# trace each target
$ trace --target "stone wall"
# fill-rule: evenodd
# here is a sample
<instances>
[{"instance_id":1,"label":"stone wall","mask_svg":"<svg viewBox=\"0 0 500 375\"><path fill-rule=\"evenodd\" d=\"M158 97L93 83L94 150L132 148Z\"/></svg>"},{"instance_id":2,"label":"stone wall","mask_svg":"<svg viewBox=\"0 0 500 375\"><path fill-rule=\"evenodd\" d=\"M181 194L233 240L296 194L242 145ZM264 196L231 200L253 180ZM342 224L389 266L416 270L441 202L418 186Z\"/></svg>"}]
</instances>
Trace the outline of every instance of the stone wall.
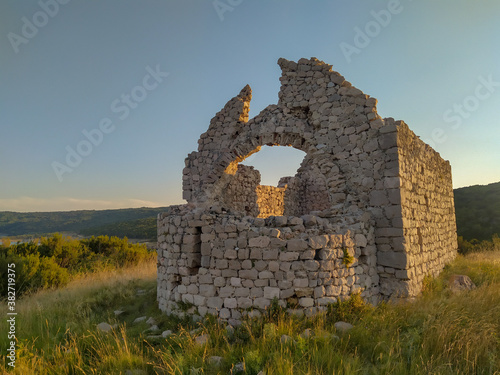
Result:
<instances>
[{"instance_id":1,"label":"stone wall","mask_svg":"<svg viewBox=\"0 0 500 375\"><path fill-rule=\"evenodd\" d=\"M282 216L284 213L284 198L287 188L288 187L279 187L260 185L256 188L257 200L257 204L259 208L258 218L266 218L270 216Z\"/></svg>"},{"instance_id":2,"label":"stone wall","mask_svg":"<svg viewBox=\"0 0 500 375\"><path fill-rule=\"evenodd\" d=\"M414 295L419 292L423 279L427 275L437 276L444 266L456 256L457 239L451 168L449 162L442 159L439 154L421 140L402 122L398 129L399 166L400 171L401 219L392 224L403 227L405 242L405 251L408 255L408 259L405 278L410 280L409 294Z\"/></svg>"},{"instance_id":3,"label":"stone wall","mask_svg":"<svg viewBox=\"0 0 500 375\"><path fill-rule=\"evenodd\" d=\"M213 118L207 131L200 137L198 150L188 155L183 173L183 195L189 204L173 207L158 219L159 246L158 299L162 310L172 313L180 301L193 303L192 311L202 315L208 312L225 319L237 319L249 308L265 308L273 296L305 312L322 310L326 303L358 291L372 303L380 299L404 298L418 295L424 275L438 273L456 254L457 245L450 166L434 151L417 138L402 121L380 117L376 110L377 101L353 86L327 64L313 58L296 61L278 60L282 73L278 104L269 106L252 119L248 118L251 90L248 85ZM282 180L279 187L260 187L260 173L239 163L265 146L290 146L304 151L306 155L296 175ZM348 268L342 262L351 252L356 262Z\"/></svg>"},{"instance_id":4,"label":"stone wall","mask_svg":"<svg viewBox=\"0 0 500 375\"><path fill-rule=\"evenodd\" d=\"M260 172L249 166L238 164L235 171L234 175L230 175L221 200L222 205L231 209L253 216L258 216L260 211L258 202L259 196L257 192L261 179Z\"/></svg>"},{"instance_id":5,"label":"stone wall","mask_svg":"<svg viewBox=\"0 0 500 375\"><path fill-rule=\"evenodd\" d=\"M366 257L366 239L364 235L348 231L342 234L337 232L338 228L327 219L309 215L302 218L281 216L264 219L211 212L191 212L183 207L173 207L170 211L159 216L159 239L158 296L160 308L165 311L176 311L179 302L192 304L191 313L203 316L207 313L218 315L222 319L239 319L253 309L255 314L269 306L274 297L279 298L281 306L287 306L291 312L311 314L325 309L328 304L336 302L338 298L345 298L354 292L360 292L368 300L373 300L377 293L378 278L376 274L375 257ZM352 256L352 263L346 262L346 253Z\"/></svg>"}]
</instances>

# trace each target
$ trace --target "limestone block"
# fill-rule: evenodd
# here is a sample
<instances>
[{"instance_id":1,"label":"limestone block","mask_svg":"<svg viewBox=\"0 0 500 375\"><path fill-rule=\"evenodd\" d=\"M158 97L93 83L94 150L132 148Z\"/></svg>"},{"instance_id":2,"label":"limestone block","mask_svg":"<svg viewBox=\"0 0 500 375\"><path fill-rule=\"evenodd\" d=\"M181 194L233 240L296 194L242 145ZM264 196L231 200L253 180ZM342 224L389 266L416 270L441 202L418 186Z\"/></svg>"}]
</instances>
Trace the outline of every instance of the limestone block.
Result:
<instances>
[{"instance_id":1,"label":"limestone block","mask_svg":"<svg viewBox=\"0 0 500 375\"><path fill-rule=\"evenodd\" d=\"M223 277L219 276L214 279L214 286L221 287L226 285L226 279Z\"/></svg>"},{"instance_id":2,"label":"limestone block","mask_svg":"<svg viewBox=\"0 0 500 375\"><path fill-rule=\"evenodd\" d=\"M221 276L226 278L237 277L238 277L238 270L230 269L223 269L221 273Z\"/></svg>"},{"instance_id":3,"label":"limestone block","mask_svg":"<svg viewBox=\"0 0 500 375\"><path fill-rule=\"evenodd\" d=\"M267 269L269 263L265 261L259 260L261 261L256 261L254 266L256 270L260 272Z\"/></svg>"},{"instance_id":4,"label":"limestone block","mask_svg":"<svg viewBox=\"0 0 500 375\"><path fill-rule=\"evenodd\" d=\"M201 241L205 243L211 242L211 241L215 240L215 233L202 233L200 237Z\"/></svg>"},{"instance_id":5,"label":"limestone block","mask_svg":"<svg viewBox=\"0 0 500 375\"><path fill-rule=\"evenodd\" d=\"M232 259L230 260L237 259L238 255L236 250L232 249L229 249L225 251L224 257L227 259Z\"/></svg>"},{"instance_id":6,"label":"limestone block","mask_svg":"<svg viewBox=\"0 0 500 375\"><path fill-rule=\"evenodd\" d=\"M266 279L260 279L254 280L254 285L257 287L262 287L269 286L269 278L264 278Z\"/></svg>"},{"instance_id":7,"label":"limestone block","mask_svg":"<svg viewBox=\"0 0 500 375\"><path fill-rule=\"evenodd\" d=\"M235 293L234 293L236 297L248 297L250 294L250 287L239 287L235 288Z\"/></svg>"},{"instance_id":8,"label":"limestone block","mask_svg":"<svg viewBox=\"0 0 500 375\"><path fill-rule=\"evenodd\" d=\"M234 294L234 292L235 288L231 286L224 286L226 287L221 287L218 292L218 295L223 298L230 297Z\"/></svg>"},{"instance_id":9,"label":"limestone block","mask_svg":"<svg viewBox=\"0 0 500 375\"><path fill-rule=\"evenodd\" d=\"M270 261L268 265L269 271L274 273L280 270L280 263L277 261Z\"/></svg>"},{"instance_id":10,"label":"limestone block","mask_svg":"<svg viewBox=\"0 0 500 375\"><path fill-rule=\"evenodd\" d=\"M370 205L374 206L379 207L385 206L389 204L389 200L387 196L387 194L385 190L372 190L370 193Z\"/></svg>"},{"instance_id":11,"label":"limestone block","mask_svg":"<svg viewBox=\"0 0 500 375\"><path fill-rule=\"evenodd\" d=\"M215 262L215 267L222 270L223 269L225 269L229 267L229 263L227 259L216 259Z\"/></svg>"},{"instance_id":12,"label":"limestone block","mask_svg":"<svg viewBox=\"0 0 500 375\"><path fill-rule=\"evenodd\" d=\"M276 226L281 227L285 226L287 223L287 217L285 216L276 216L275 218L275 222Z\"/></svg>"},{"instance_id":13,"label":"limestone block","mask_svg":"<svg viewBox=\"0 0 500 375\"><path fill-rule=\"evenodd\" d=\"M295 293L294 289L290 288L288 289L281 289L280 292L280 297L278 297L282 300L289 298L295 295Z\"/></svg>"},{"instance_id":14,"label":"limestone block","mask_svg":"<svg viewBox=\"0 0 500 375\"><path fill-rule=\"evenodd\" d=\"M237 299L235 298L225 298L224 301L224 307L230 309L237 308L238 306Z\"/></svg>"},{"instance_id":15,"label":"limestone block","mask_svg":"<svg viewBox=\"0 0 500 375\"><path fill-rule=\"evenodd\" d=\"M237 298L238 308L243 309L247 309L251 307L252 305L252 300L249 298Z\"/></svg>"},{"instance_id":16,"label":"limestone block","mask_svg":"<svg viewBox=\"0 0 500 375\"><path fill-rule=\"evenodd\" d=\"M269 271L260 271L258 277L260 279L270 279L274 278L274 273Z\"/></svg>"},{"instance_id":17,"label":"limestone block","mask_svg":"<svg viewBox=\"0 0 500 375\"><path fill-rule=\"evenodd\" d=\"M287 250L291 252L298 252L306 250L308 247L308 245L306 241L301 239L292 239L287 241Z\"/></svg>"},{"instance_id":18,"label":"limestone block","mask_svg":"<svg viewBox=\"0 0 500 375\"><path fill-rule=\"evenodd\" d=\"M210 274L206 274L204 275L200 275L198 279L200 284L212 284L213 282L212 276Z\"/></svg>"},{"instance_id":19,"label":"limestone block","mask_svg":"<svg viewBox=\"0 0 500 375\"><path fill-rule=\"evenodd\" d=\"M262 259L266 261L271 260L277 260L278 258L279 252L278 254L278 249L274 249L270 250L264 250L263 253L263 257Z\"/></svg>"},{"instance_id":20,"label":"limestone block","mask_svg":"<svg viewBox=\"0 0 500 375\"><path fill-rule=\"evenodd\" d=\"M269 306L270 306L271 302L271 300L266 298L260 297L255 299L253 305L258 308L263 309L264 309Z\"/></svg>"},{"instance_id":21,"label":"limestone block","mask_svg":"<svg viewBox=\"0 0 500 375\"><path fill-rule=\"evenodd\" d=\"M334 234L329 236L330 241L329 242L330 247L334 249L339 248L341 248L343 244L343 236L338 234Z\"/></svg>"},{"instance_id":22,"label":"limestone block","mask_svg":"<svg viewBox=\"0 0 500 375\"><path fill-rule=\"evenodd\" d=\"M219 310L222 308L223 304L223 299L220 297L210 297L208 298L207 299L207 306L208 308L212 308L218 310Z\"/></svg>"},{"instance_id":23,"label":"limestone block","mask_svg":"<svg viewBox=\"0 0 500 375\"><path fill-rule=\"evenodd\" d=\"M198 286L194 285L196 284L192 284L187 287L187 292L190 294L194 295L198 294L199 291Z\"/></svg>"},{"instance_id":24,"label":"limestone block","mask_svg":"<svg viewBox=\"0 0 500 375\"><path fill-rule=\"evenodd\" d=\"M314 298L304 297L299 299L299 305L303 307L310 307L314 306Z\"/></svg>"},{"instance_id":25,"label":"limestone block","mask_svg":"<svg viewBox=\"0 0 500 375\"><path fill-rule=\"evenodd\" d=\"M262 259L262 253L263 255L262 249L258 248L252 248L250 254L250 259Z\"/></svg>"},{"instance_id":26,"label":"limestone block","mask_svg":"<svg viewBox=\"0 0 500 375\"><path fill-rule=\"evenodd\" d=\"M234 270L239 270L243 267L241 267L241 262L238 260L229 260L229 269Z\"/></svg>"},{"instance_id":27,"label":"limestone block","mask_svg":"<svg viewBox=\"0 0 500 375\"><path fill-rule=\"evenodd\" d=\"M285 252L280 252L279 256L279 260L284 262L288 262L297 260L299 258L299 254L298 252L284 251Z\"/></svg>"},{"instance_id":28,"label":"limestone block","mask_svg":"<svg viewBox=\"0 0 500 375\"><path fill-rule=\"evenodd\" d=\"M314 289L314 298L320 298L324 296L325 294L325 288L323 286L319 286Z\"/></svg>"},{"instance_id":29,"label":"limestone block","mask_svg":"<svg viewBox=\"0 0 500 375\"><path fill-rule=\"evenodd\" d=\"M300 259L303 260L310 260L314 259L316 255L316 251L314 250L305 250L300 253Z\"/></svg>"},{"instance_id":30,"label":"limestone block","mask_svg":"<svg viewBox=\"0 0 500 375\"><path fill-rule=\"evenodd\" d=\"M219 317L224 320L226 320L230 318L231 317L231 313L229 309L225 308L222 308L219 313Z\"/></svg>"},{"instance_id":31,"label":"limestone block","mask_svg":"<svg viewBox=\"0 0 500 375\"><path fill-rule=\"evenodd\" d=\"M367 240L365 235L361 234L356 234L354 238L354 243L355 241L356 246L361 247L366 247L367 245Z\"/></svg>"},{"instance_id":32,"label":"limestone block","mask_svg":"<svg viewBox=\"0 0 500 375\"><path fill-rule=\"evenodd\" d=\"M297 278L293 280L293 286L296 288L301 288L308 287L309 283L309 280L306 278Z\"/></svg>"},{"instance_id":33,"label":"limestone block","mask_svg":"<svg viewBox=\"0 0 500 375\"><path fill-rule=\"evenodd\" d=\"M257 237L249 239L249 247L251 247L264 248L268 246L270 242L270 238L266 236L259 236L261 237Z\"/></svg>"},{"instance_id":34,"label":"limestone block","mask_svg":"<svg viewBox=\"0 0 500 375\"><path fill-rule=\"evenodd\" d=\"M250 289L250 297L255 298L259 297L263 297L264 294L263 289L262 287L255 287Z\"/></svg>"},{"instance_id":35,"label":"limestone block","mask_svg":"<svg viewBox=\"0 0 500 375\"><path fill-rule=\"evenodd\" d=\"M215 296L215 291L216 293L215 286L211 285L207 285L205 284L199 286L199 294L205 297L210 297Z\"/></svg>"},{"instance_id":36,"label":"limestone block","mask_svg":"<svg viewBox=\"0 0 500 375\"><path fill-rule=\"evenodd\" d=\"M238 271L239 273L239 277L243 279L247 279L256 280L258 277L258 271L254 268L247 270L242 270Z\"/></svg>"},{"instance_id":37,"label":"limestone block","mask_svg":"<svg viewBox=\"0 0 500 375\"><path fill-rule=\"evenodd\" d=\"M199 295L194 295L193 298L193 304L197 306L204 306L206 303L206 297Z\"/></svg>"},{"instance_id":38,"label":"limestone block","mask_svg":"<svg viewBox=\"0 0 500 375\"><path fill-rule=\"evenodd\" d=\"M320 265L320 264L318 261L314 260L306 260L304 263L304 269L307 271L316 271L319 269Z\"/></svg>"},{"instance_id":39,"label":"limestone block","mask_svg":"<svg viewBox=\"0 0 500 375\"><path fill-rule=\"evenodd\" d=\"M321 249L326 247L329 241L329 236L327 235L323 235L319 236L314 236L309 238L309 246L313 249Z\"/></svg>"},{"instance_id":40,"label":"limestone block","mask_svg":"<svg viewBox=\"0 0 500 375\"><path fill-rule=\"evenodd\" d=\"M271 299L271 300L274 298L279 298L280 296L280 288L272 287L265 287L264 290L264 298Z\"/></svg>"},{"instance_id":41,"label":"limestone block","mask_svg":"<svg viewBox=\"0 0 500 375\"><path fill-rule=\"evenodd\" d=\"M377 257L377 261L378 265L380 265L388 267L392 267L398 269L406 269L408 262L407 255L404 253L389 251L385 252L378 252Z\"/></svg>"}]
</instances>

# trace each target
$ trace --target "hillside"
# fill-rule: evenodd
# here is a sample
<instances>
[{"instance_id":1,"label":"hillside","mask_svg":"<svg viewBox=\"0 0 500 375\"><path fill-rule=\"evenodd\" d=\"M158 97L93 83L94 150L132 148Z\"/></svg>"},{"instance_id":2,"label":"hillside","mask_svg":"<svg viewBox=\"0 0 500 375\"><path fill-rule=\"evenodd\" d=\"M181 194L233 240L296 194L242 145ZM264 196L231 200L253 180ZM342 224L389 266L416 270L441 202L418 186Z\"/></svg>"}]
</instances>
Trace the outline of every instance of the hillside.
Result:
<instances>
[{"instance_id":1,"label":"hillside","mask_svg":"<svg viewBox=\"0 0 500 375\"><path fill-rule=\"evenodd\" d=\"M104 235L152 240L156 238L156 215L165 210L165 206L158 208L137 208L110 210L92 210L61 212L36 212L30 213L0 212L0 235L13 236L28 235L37 235L58 232L72 232L87 236L96 235ZM495 233L500 234L500 182L487 185L478 185L456 189L454 189L458 234L468 240L490 240Z\"/></svg>"},{"instance_id":2,"label":"hillside","mask_svg":"<svg viewBox=\"0 0 500 375\"><path fill-rule=\"evenodd\" d=\"M15 236L28 234L33 235L60 232L70 232L88 235L110 235L125 236L133 238L150 238L156 234L150 229L156 227L155 217L166 208L138 208L107 210L88 210L61 212L36 212L30 213L0 212L0 235Z\"/></svg>"},{"instance_id":3,"label":"hillside","mask_svg":"<svg viewBox=\"0 0 500 375\"><path fill-rule=\"evenodd\" d=\"M489 240L495 232L500 235L500 182L487 185L478 185L456 189L454 190L458 235L462 236L467 240L477 239L480 240Z\"/></svg>"},{"instance_id":4,"label":"hillside","mask_svg":"<svg viewBox=\"0 0 500 375\"><path fill-rule=\"evenodd\" d=\"M98 236L103 235L121 237L119 238L126 237L136 239L156 240L157 234L157 220L156 216L136 220L113 223L100 226L95 226L81 230L80 233L85 236Z\"/></svg>"}]
</instances>

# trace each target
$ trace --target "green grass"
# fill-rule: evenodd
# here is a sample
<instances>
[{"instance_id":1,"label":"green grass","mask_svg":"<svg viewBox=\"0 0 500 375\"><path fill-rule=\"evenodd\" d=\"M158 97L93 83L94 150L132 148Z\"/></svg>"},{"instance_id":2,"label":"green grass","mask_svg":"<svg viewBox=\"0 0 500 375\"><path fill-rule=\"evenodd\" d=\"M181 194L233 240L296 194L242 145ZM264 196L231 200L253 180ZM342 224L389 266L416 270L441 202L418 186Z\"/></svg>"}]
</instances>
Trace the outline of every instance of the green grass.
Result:
<instances>
[{"instance_id":1,"label":"green grass","mask_svg":"<svg viewBox=\"0 0 500 375\"><path fill-rule=\"evenodd\" d=\"M246 374L256 374L262 370L270 374L500 374L500 251L459 256L437 279L426 279L424 294L412 302L395 304L381 304L376 307L365 304L358 295L330 308L328 313L311 318L290 317L276 306L261 318L244 321L241 326L231 329L210 317L197 323L164 315L156 308L156 271L154 260L132 268L81 276L64 288L36 293L17 302L18 357L14 374L125 374L127 370L141 370L143 374L234 374L236 363L243 363ZM468 274L479 288L472 291L454 294L446 287L448 278L454 274ZM132 323L139 316L154 317L161 331L169 329L175 333L167 338L148 338L147 323ZM337 333L333 325L339 319L352 323L355 327L346 334ZM110 333L98 332L95 326L102 321L118 325ZM211 336L208 345L199 346L195 338L204 334ZM6 350L6 335L1 334L0 349L3 354ZM6 319L0 319L0 332L7 332ZM1 357L0 368L4 371L8 370L5 357ZM314 334L304 338L301 334L309 327ZM210 360L212 356L223 357L220 364ZM115 316L113 310L124 310L123 314ZM288 335L293 339L285 342L281 335Z\"/></svg>"}]
</instances>

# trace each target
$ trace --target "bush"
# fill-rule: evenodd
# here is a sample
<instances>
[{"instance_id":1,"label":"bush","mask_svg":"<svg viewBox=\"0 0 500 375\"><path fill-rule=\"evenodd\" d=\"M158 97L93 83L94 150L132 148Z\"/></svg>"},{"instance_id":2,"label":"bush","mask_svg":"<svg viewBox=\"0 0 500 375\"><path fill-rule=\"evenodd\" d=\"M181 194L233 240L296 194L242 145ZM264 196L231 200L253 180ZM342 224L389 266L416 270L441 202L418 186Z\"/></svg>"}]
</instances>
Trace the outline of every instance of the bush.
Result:
<instances>
[{"instance_id":1,"label":"bush","mask_svg":"<svg viewBox=\"0 0 500 375\"><path fill-rule=\"evenodd\" d=\"M361 293L354 293L350 297L343 301L339 300L335 303L328 306L327 317L334 322L339 321L353 322L357 320L365 313L371 309L370 305L364 301L360 294Z\"/></svg>"},{"instance_id":2,"label":"bush","mask_svg":"<svg viewBox=\"0 0 500 375\"><path fill-rule=\"evenodd\" d=\"M6 251L0 257L0 276L4 281L0 287L0 296L4 298L7 294L7 265L15 263L16 294L19 296L27 292L32 292L42 288L48 288L64 286L69 282L69 274L67 270L59 266L53 258L41 257L37 254L29 254L25 256L21 256L11 251Z\"/></svg>"},{"instance_id":3,"label":"bush","mask_svg":"<svg viewBox=\"0 0 500 375\"><path fill-rule=\"evenodd\" d=\"M475 252L496 251L500 250L500 238L498 234L494 234L491 241L486 240L480 241L476 239L473 239L469 241L464 239L461 235L458 238L458 252L463 255Z\"/></svg>"},{"instance_id":4,"label":"bush","mask_svg":"<svg viewBox=\"0 0 500 375\"><path fill-rule=\"evenodd\" d=\"M50 237L42 237L39 243L31 242L8 246L4 243L0 248L0 276L4 281L0 286L0 297L5 297L7 293L7 264L16 263L16 292L18 296L42 288L51 288L64 286L70 281L71 277L83 272L93 272L107 268L111 269L134 265L156 256L154 252L147 251L146 245L130 244L126 238L122 239L114 237L101 236L83 240L78 240L63 236L59 234L55 234Z\"/></svg>"}]
</instances>

